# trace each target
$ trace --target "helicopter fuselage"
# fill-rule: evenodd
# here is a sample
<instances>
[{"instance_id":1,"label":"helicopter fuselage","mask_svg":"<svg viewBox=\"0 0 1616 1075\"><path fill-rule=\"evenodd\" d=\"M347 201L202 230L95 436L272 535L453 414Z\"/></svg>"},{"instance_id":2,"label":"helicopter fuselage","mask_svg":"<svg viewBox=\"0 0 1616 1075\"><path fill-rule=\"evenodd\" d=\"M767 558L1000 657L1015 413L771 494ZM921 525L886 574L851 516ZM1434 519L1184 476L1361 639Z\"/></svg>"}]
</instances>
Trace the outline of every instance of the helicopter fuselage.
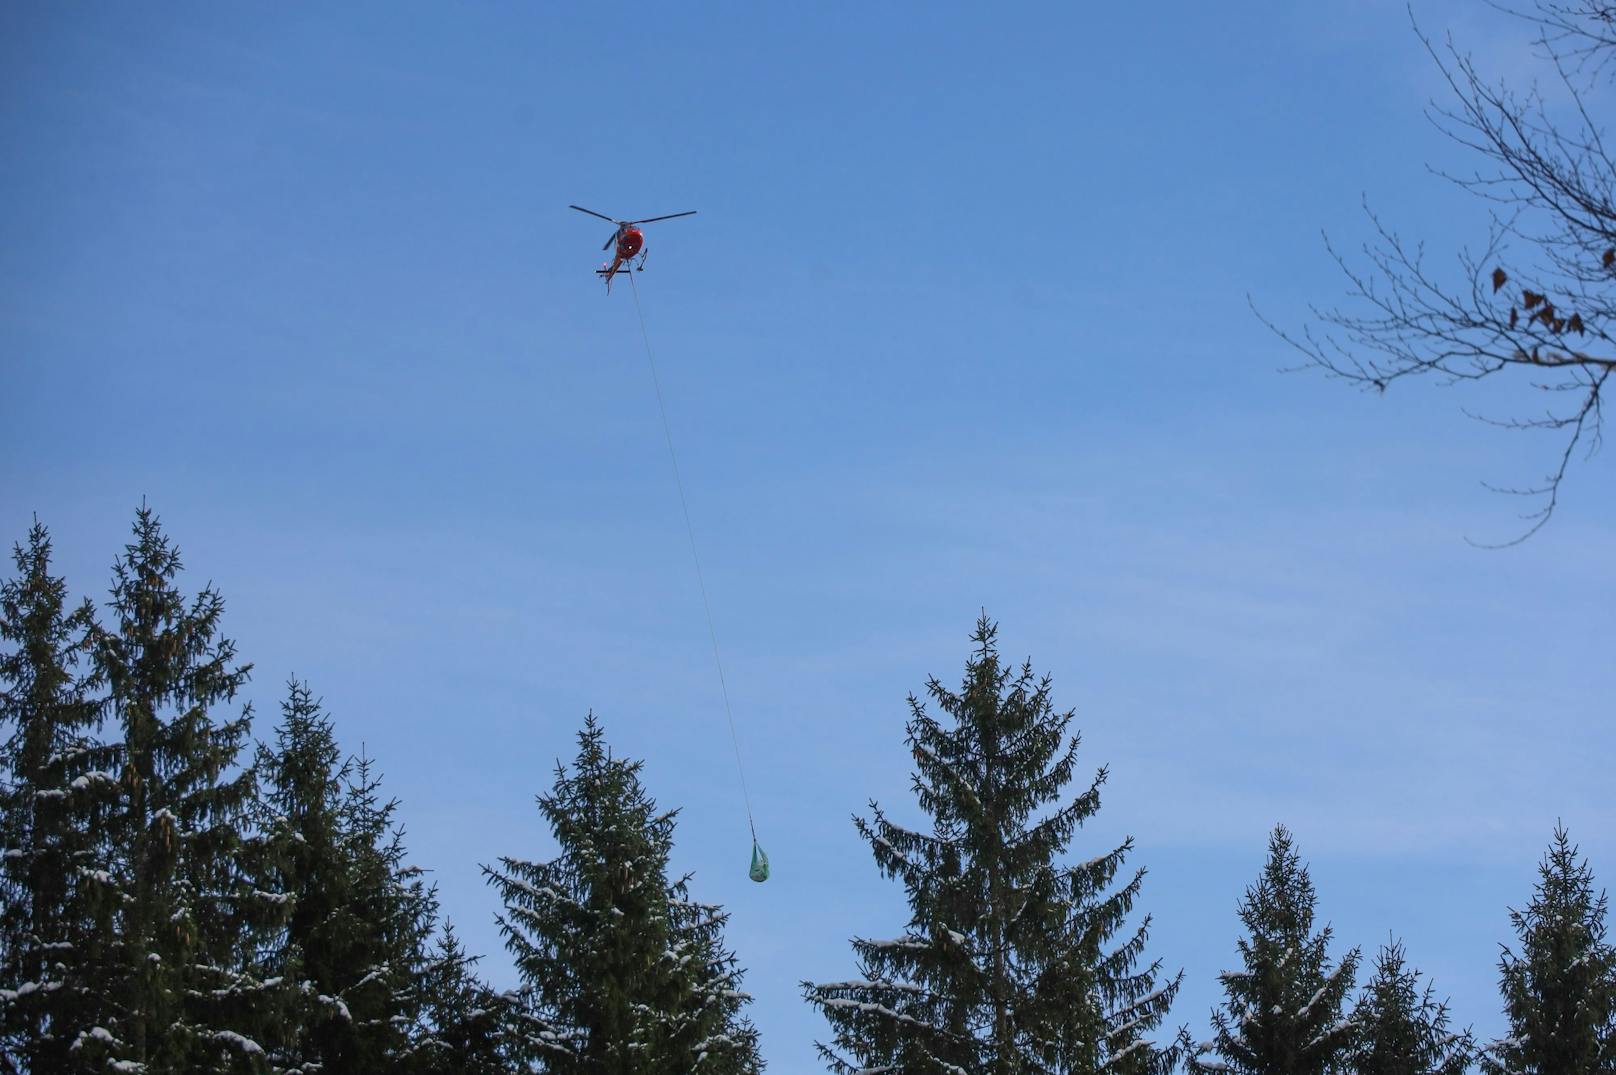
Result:
<instances>
[{"instance_id":1,"label":"helicopter fuselage","mask_svg":"<svg viewBox=\"0 0 1616 1075\"><path fill-rule=\"evenodd\" d=\"M616 258L620 261L630 260L640 252L644 244L643 232L637 227L630 226L622 229L617 237L616 252Z\"/></svg>"},{"instance_id":2,"label":"helicopter fuselage","mask_svg":"<svg viewBox=\"0 0 1616 1075\"><path fill-rule=\"evenodd\" d=\"M631 271L633 258L641 252L644 246L643 234L639 228L631 225L623 225L619 230L615 238L614 256L611 262L597 271L603 276L609 292L612 277L619 271Z\"/></svg>"}]
</instances>

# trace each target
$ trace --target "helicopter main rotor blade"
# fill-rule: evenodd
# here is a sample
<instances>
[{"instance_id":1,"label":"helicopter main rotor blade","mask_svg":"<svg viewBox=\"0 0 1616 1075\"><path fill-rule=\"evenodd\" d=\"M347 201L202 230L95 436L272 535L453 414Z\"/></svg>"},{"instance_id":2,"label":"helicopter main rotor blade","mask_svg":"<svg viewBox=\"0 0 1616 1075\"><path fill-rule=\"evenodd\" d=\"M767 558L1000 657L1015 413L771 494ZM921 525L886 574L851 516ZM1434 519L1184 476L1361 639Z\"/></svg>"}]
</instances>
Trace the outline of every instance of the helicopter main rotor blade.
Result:
<instances>
[{"instance_id":1,"label":"helicopter main rotor blade","mask_svg":"<svg viewBox=\"0 0 1616 1075\"><path fill-rule=\"evenodd\" d=\"M619 223L615 219L591 210L575 205L569 205L569 207L581 212L606 220L615 224Z\"/></svg>"},{"instance_id":2,"label":"helicopter main rotor blade","mask_svg":"<svg viewBox=\"0 0 1616 1075\"><path fill-rule=\"evenodd\" d=\"M696 215L697 211L689 211L680 213L626 222L632 224L640 224L670 219L692 215Z\"/></svg>"},{"instance_id":3,"label":"helicopter main rotor blade","mask_svg":"<svg viewBox=\"0 0 1616 1075\"><path fill-rule=\"evenodd\" d=\"M605 250L611 247L618 238L621 228L619 231L615 231L608 239L601 249Z\"/></svg>"}]
</instances>

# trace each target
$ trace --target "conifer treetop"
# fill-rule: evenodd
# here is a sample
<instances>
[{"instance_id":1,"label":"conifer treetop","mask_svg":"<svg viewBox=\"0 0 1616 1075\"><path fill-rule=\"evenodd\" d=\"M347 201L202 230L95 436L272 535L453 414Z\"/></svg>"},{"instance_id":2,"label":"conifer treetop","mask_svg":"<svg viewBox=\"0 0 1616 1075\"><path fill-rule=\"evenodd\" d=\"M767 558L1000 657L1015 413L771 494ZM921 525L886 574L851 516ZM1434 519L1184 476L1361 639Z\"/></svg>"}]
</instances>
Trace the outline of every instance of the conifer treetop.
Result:
<instances>
[{"instance_id":1,"label":"conifer treetop","mask_svg":"<svg viewBox=\"0 0 1616 1075\"><path fill-rule=\"evenodd\" d=\"M1353 1013L1356 1037L1349 1051L1350 1069L1356 1075L1463 1075L1470 1067L1475 1053L1472 1033L1450 1031L1447 1004L1436 1000L1432 983L1421 985L1419 972L1407 963L1403 942L1390 939L1378 952L1373 973Z\"/></svg>"},{"instance_id":2,"label":"conifer treetop","mask_svg":"<svg viewBox=\"0 0 1616 1075\"><path fill-rule=\"evenodd\" d=\"M84 878L105 875L106 849L98 838L90 814L107 801L116 783L93 739L103 708L95 693L95 675L82 662L95 617L88 602L69 611L65 579L52 575L49 531L35 518L25 546L13 547L17 574L0 588L0 728L8 731L0 774L0 1058L13 1057L25 1070L46 1071L68 1066L71 1029L97 1023L99 982L85 968L88 947L107 932L86 904Z\"/></svg>"},{"instance_id":3,"label":"conifer treetop","mask_svg":"<svg viewBox=\"0 0 1616 1075\"><path fill-rule=\"evenodd\" d=\"M833 1073L893 1070L918 1073L1153 1072L1170 1069L1175 1054L1142 1038L1163 1019L1179 981L1159 982L1160 960L1139 967L1150 919L1116 941L1143 882L1141 869L1112 891L1132 839L1076 864L1063 861L1077 828L1099 808L1104 767L1084 791L1064 803L1081 739L1069 730L1075 713L1054 710L1049 677L1035 677L1029 660L1018 668L999 661L996 625L984 615L977 621L962 687L952 691L932 676L925 688L940 717L911 695L905 741L915 765L912 787L929 832L898 825L872 800L869 817L853 818L882 873L904 885L911 916L903 934L891 939L852 938L858 976L845 982L803 983L804 994L830 1021L835 1040L817 1047Z\"/></svg>"},{"instance_id":4,"label":"conifer treetop","mask_svg":"<svg viewBox=\"0 0 1616 1075\"><path fill-rule=\"evenodd\" d=\"M125 546L125 554L115 562L111 605L117 621L113 630L98 632L101 665L106 671L115 702L126 723L148 723L160 717L141 709L171 702L182 708L203 708L221 701L230 702L250 678L251 664L235 665L235 642L219 634L224 608L223 597L210 583L197 593L188 606L174 582L183 566L179 550L167 538L155 513L144 504L137 510L133 541Z\"/></svg>"},{"instance_id":5,"label":"conifer treetop","mask_svg":"<svg viewBox=\"0 0 1616 1075\"><path fill-rule=\"evenodd\" d=\"M1532 901L1525 909L1509 911L1520 950L1501 944L1500 985L1511 1033L1488 1047L1482 1066L1489 1075L1569 1071L1599 1075L1616 1074L1616 951L1606 939L1607 895L1596 887L1588 861L1581 858L1564 825L1557 823L1550 846L1540 864Z\"/></svg>"},{"instance_id":6,"label":"conifer treetop","mask_svg":"<svg viewBox=\"0 0 1616 1075\"><path fill-rule=\"evenodd\" d=\"M1212 1015L1214 1037L1199 1046L1190 1066L1200 1072L1232 1072L1238 1075L1323 1075L1341 1062L1353 1040L1354 1022L1344 1010L1360 958L1354 947L1334 967L1328 952L1333 932L1328 925L1314 932L1316 891L1288 830L1281 824L1270 833L1268 858L1256 882L1248 887L1237 912L1248 933L1236 942L1243 968L1220 973L1226 1001ZM1211 1052L1221 1060L1201 1059Z\"/></svg>"},{"instance_id":7,"label":"conifer treetop","mask_svg":"<svg viewBox=\"0 0 1616 1075\"><path fill-rule=\"evenodd\" d=\"M13 545L13 558L18 575L0 587L0 639L9 645L0 655L0 726L10 727L11 737L4 749L13 780L28 780L58 756L84 747L83 732L100 721L99 705L88 694L93 682L89 676L75 675L86 637L95 620L88 600L74 610L67 609L67 581L51 574L52 544L48 530L35 517L26 544Z\"/></svg>"},{"instance_id":8,"label":"conifer treetop","mask_svg":"<svg viewBox=\"0 0 1616 1075\"><path fill-rule=\"evenodd\" d=\"M114 565L110 624L94 630L92 653L123 738L112 747L121 795L104 822L106 838L123 860L101 883L119 908L107 966L107 993L120 997L124 1012L107 1028L106 1058L204 1072L248 1064L264 1050L255 1038L275 985L257 979L243 961L282 916L281 894L261 888L246 874L243 852L256 838L247 827L257 794L256 772L237 763L251 733L251 706L223 719L215 712L247 683L251 666L236 663L235 645L220 634L223 600L210 585L188 603L175 584L182 562L148 506L137 510L132 539Z\"/></svg>"},{"instance_id":9,"label":"conifer treetop","mask_svg":"<svg viewBox=\"0 0 1616 1075\"><path fill-rule=\"evenodd\" d=\"M578 751L570 769L558 761L552 789L536 800L560 849L556 857L543 863L507 856L483 872L499 892L506 910L496 918L524 983L508 1013L515 1058L565 1075L748 1075L760 1069L756 1031L740 1012L748 998L740 989L740 970L719 937L725 918L719 908L691 900L687 877L671 882L667 873L677 810L660 810L640 782L641 762L614 757L592 712L578 735Z\"/></svg>"}]
</instances>

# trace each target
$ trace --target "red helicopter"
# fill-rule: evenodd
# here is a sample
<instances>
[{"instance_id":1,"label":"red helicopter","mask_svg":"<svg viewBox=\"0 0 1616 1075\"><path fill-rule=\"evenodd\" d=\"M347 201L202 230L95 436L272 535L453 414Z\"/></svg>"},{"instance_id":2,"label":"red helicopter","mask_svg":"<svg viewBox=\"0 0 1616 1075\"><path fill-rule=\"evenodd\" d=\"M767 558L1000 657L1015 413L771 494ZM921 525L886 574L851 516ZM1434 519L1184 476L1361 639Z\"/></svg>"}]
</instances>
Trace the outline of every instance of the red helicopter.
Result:
<instances>
[{"instance_id":1,"label":"red helicopter","mask_svg":"<svg viewBox=\"0 0 1616 1075\"><path fill-rule=\"evenodd\" d=\"M597 212L575 205L569 205L573 209L608 221L616 225L616 230L603 246L601 250L616 246L611 263L595 271L603 276L609 293L612 277L619 271L627 271L631 268L643 269L648 252L643 254L644 238L638 225L696 214L696 210L633 221L618 220ZM640 263L638 267L631 266L635 255L640 255Z\"/></svg>"}]
</instances>

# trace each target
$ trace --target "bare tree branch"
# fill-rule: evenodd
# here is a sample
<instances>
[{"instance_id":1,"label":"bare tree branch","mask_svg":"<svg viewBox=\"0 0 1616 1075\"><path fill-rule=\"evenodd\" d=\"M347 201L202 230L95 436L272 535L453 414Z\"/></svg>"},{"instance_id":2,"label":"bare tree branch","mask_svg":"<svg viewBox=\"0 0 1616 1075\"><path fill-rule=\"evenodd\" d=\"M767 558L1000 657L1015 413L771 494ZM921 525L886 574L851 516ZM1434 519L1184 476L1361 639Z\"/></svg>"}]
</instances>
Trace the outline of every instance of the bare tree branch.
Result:
<instances>
[{"instance_id":1,"label":"bare tree branch","mask_svg":"<svg viewBox=\"0 0 1616 1075\"><path fill-rule=\"evenodd\" d=\"M1427 114L1442 133L1478 157L1478 168L1468 175L1438 173L1491 207L1491 224L1480 250L1459 250L1454 269L1429 269L1422 243L1410 243L1364 205L1375 235L1350 259L1325 237L1325 246L1348 282L1345 306L1311 309L1313 322L1296 335L1257 313L1262 322L1327 375L1382 392L1399 380L1429 374L1448 386L1499 376L1522 378L1531 390L1574 396L1574 406L1551 407L1536 417L1484 421L1507 429L1557 432L1566 439L1557 461L1539 485L1488 489L1535 499L1539 507L1523 516L1526 532L1493 548L1517 545L1545 526L1558 506L1560 489L1579 444L1596 451L1602 423L1601 391L1616 362L1616 165L1589 108L1585 79L1603 73L1616 54L1616 5L1583 0L1540 0L1536 11L1520 16L1536 24L1537 44L1556 72L1556 103L1551 105L1534 85L1522 94L1484 79L1472 58L1447 40L1439 47L1415 25L1414 29L1452 92L1448 104L1430 106Z\"/></svg>"}]
</instances>

